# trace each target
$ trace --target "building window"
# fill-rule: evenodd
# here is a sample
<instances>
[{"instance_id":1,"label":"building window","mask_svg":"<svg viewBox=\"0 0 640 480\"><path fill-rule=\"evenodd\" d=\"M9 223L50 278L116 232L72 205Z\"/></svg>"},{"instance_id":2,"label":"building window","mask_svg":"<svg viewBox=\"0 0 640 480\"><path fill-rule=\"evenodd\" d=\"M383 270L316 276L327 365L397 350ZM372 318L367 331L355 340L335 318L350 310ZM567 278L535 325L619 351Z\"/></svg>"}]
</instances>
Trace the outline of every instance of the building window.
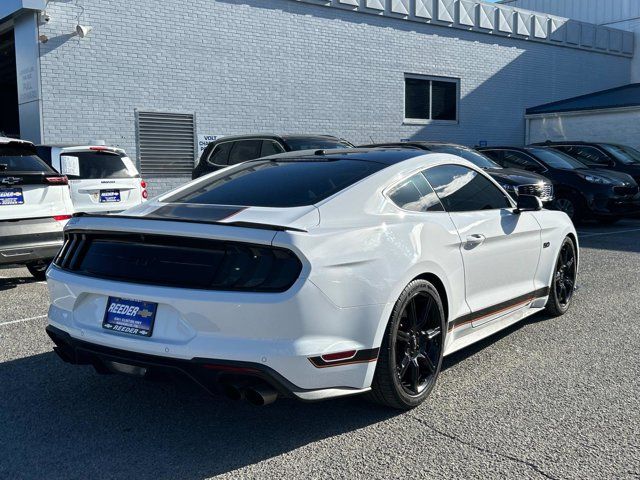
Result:
<instances>
[{"instance_id":1,"label":"building window","mask_svg":"<svg viewBox=\"0 0 640 480\"><path fill-rule=\"evenodd\" d=\"M405 74L405 123L457 122L458 117L459 80L436 77L430 77Z\"/></svg>"},{"instance_id":2,"label":"building window","mask_svg":"<svg viewBox=\"0 0 640 480\"><path fill-rule=\"evenodd\" d=\"M193 169L196 156L196 146L195 115L188 114L136 111L136 118L138 153L142 176L173 177L190 176Z\"/></svg>"}]
</instances>

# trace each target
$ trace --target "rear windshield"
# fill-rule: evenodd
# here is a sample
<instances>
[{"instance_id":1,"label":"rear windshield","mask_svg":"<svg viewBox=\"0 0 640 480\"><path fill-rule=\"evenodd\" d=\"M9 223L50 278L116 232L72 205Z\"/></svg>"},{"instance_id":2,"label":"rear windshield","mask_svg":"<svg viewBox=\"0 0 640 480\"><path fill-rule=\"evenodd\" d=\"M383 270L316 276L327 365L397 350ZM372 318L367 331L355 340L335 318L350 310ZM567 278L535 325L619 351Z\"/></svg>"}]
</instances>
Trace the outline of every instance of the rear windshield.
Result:
<instances>
[{"instance_id":1,"label":"rear windshield","mask_svg":"<svg viewBox=\"0 0 640 480\"><path fill-rule=\"evenodd\" d=\"M0 146L0 174L6 173L23 172L40 172L53 173L53 170L41 159L34 153L34 150L27 147L15 146Z\"/></svg>"},{"instance_id":2,"label":"rear windshield","mask_svg":"<svg viewBox=\"0 0 640 480\"><path fill-rule=\"evenodd\" d=\"M204 184L201 183L164 200L169 203L209 204L243 206L272 207L293 207L315 204L385 167L385 164L353 160L319 161L280 160L276 161L252 161L244 163L225 176L213 178Z\"/></svg>"},{"instance_id":3,"label":"rear windshield","mask_svg":"<svg viewBox=\"0 0 640 480\"><path fill-rule=\"evenodd\" d=\"M134 178L139 176L138 172L130 159L126 156L111 152L97 151L92 151L88 152L70 152L61 154L61 167L62 173L66 175L71 179L105 179L128 178Z\"/></svg>"},{"instance_id":4,"label":"rear windshield","mask_svg":"<svg viewBox=\"0 0 640 480\"><path fill-rule=\"evenodd\" d=\"M318 150L343 149L353 147L348 142L337 139L317 138L288 138L285 140L292 151L307 150Z\"/></svg>"}]
</instances>

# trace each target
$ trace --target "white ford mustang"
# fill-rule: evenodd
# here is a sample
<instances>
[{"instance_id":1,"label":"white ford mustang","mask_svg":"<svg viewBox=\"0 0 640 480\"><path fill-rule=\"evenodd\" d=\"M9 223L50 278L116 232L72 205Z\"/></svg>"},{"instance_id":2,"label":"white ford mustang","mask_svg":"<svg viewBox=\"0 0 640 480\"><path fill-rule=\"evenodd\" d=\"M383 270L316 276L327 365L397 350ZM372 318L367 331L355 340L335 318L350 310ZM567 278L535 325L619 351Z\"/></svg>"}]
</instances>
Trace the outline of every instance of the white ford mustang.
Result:
<instances>
[{"instance_id":1,"label":"white ford mustang","mask_svg":"<svg viewBox=\"0 0 640 480\"><path fill-rule=\"evenodd\" d=\"M373 400L400 409L415 407L429 395L440 371L443 357L544 309L551 315L565 314L572 300L578 267L577 232L565 213L542 210L538 198L521 196L517 203L493 180L471 164L455 156L400 149L355 149L284 154L236 165L207 176L118 216L78 216L67 224L65 244L47 273L51 302L47 330L59 355L68 363L93 365L98 372L143 376L166 372L181 372L208 389L259 404L271 403L278 395L314 400L368 392Z\"/></svg>"}]
</instances>

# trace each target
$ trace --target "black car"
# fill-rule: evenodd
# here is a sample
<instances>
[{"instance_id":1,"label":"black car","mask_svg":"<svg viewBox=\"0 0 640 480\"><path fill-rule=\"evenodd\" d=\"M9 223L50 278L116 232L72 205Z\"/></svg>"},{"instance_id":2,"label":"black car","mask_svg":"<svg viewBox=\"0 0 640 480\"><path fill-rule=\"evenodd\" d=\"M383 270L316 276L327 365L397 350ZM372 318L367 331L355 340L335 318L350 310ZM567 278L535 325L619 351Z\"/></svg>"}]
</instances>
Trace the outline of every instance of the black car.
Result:
<instances>
[{"instance_id":1,"label":"black car","mask_svg":"<svg viewBox=\"0 0 640 480\"><path fill-rule=\"evenodd\" d=\"M353 148L353 145L345 140L336 137L325 135L283 135L258 134L250 135L224 137L208 145L203 152L192 173L192 180L222 168L258 158L291 151L310 150L323 150Z\"/></svg>"},{"instance_id":2,"label":"black car","mask_svg":"<svg viewBox=\"0 0 640 480\"><path fill-rule=\"evenodd\" d=\"M521 194L538 196L546 207L551 205L554 196L552 183L542 175L518 168L504 168L486 156L473 149L461 145L449 143L418 141L389 143L365 145L361 147L389 147L412 148L438 153L447 153L459 156L469 161L478 167L483 169L490 175L514 198Z\"/></svg>"},{"instance_id":3,"label":"black car","mask_svg":"<svg viewBox=\"0 0 640 480\"><path fill-rule=\"evenodd\" d=\"M628 146L610 143L568 142L546 142L533 145L547 147L555 149L567 154L573 157L589 167L610 169L631 175L638 184L640 184L640 151Z\"/></svg>"},{"instance_id":4,"label":"black car","mask_svg":"<svg viewBox=\"0 0 640 480\"><path fill-rule=\"evenodd\" d=\"M545 175L554 183L556 207L566 213L575 222L585 219L594 219L604 223L612 223L625 216L640 213L640 197L638 184L627 174L599 168L590 168L569 155L550 148L536 147L487 147L478 149L505 167L521 168Z\"/></svg>"}]
</instances>

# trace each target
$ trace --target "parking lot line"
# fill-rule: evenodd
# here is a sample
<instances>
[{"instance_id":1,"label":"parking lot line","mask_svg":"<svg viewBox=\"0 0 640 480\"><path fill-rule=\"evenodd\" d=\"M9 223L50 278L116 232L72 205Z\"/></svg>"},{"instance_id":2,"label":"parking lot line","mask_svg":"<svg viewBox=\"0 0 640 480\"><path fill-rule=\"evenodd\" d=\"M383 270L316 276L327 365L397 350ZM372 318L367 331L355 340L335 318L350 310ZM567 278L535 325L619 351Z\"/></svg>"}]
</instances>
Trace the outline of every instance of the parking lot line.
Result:
<instances>
[{"instance_id":1,"label":"parking lot line","mask_svg":"<svg viewBox=\"0 0 640 480\"><path fill-rule=\"evenodd\" d=\"M580 237L584 238L598 236L614 235L619 234L625 233L636 232L640 231L640 228L633 228L635 229L620 230L609 232L588 233L578 232L579 236Z\"/></svg>"},{"instance_id":2,"label":"parking lot line","mask_svg":"<svg viewBox=\"0 0 640 480\"><path fill-rule=\"evenodd\" d=\"M39 316L22 319L4 322L0 322L0 326L14 324L41 319L48 317L47 316L47 315L41 315Z\"/></svg>"}]
</instances>

